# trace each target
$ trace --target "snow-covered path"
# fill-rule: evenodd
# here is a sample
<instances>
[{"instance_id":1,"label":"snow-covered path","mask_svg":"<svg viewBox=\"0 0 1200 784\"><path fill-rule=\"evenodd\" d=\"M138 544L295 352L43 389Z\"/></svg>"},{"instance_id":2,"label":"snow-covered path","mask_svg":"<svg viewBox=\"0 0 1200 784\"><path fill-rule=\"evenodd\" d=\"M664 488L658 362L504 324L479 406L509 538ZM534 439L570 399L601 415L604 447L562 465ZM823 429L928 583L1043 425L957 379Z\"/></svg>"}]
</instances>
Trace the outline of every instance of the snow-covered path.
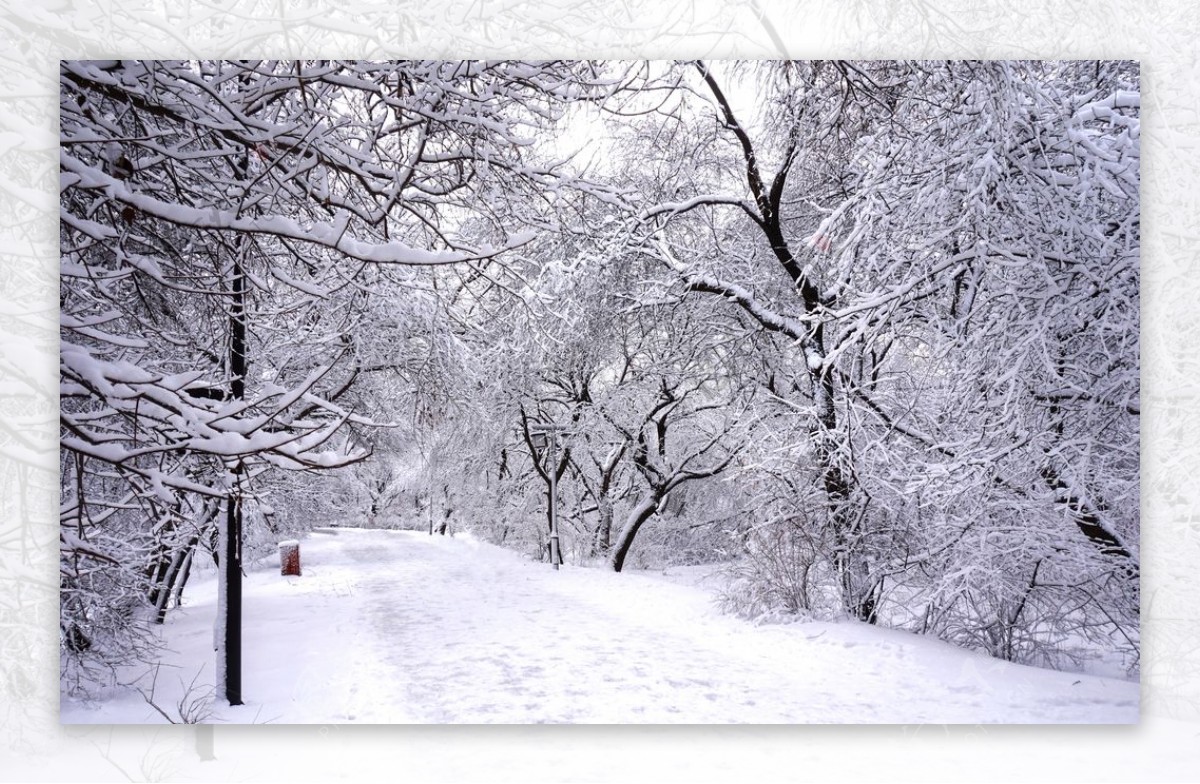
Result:
<instances>
[{"instance_id":1,"label":"snow-covered path","mask_svg":"<svg viewBox=\"0 0 1200 784\"><path fill-rule=\"evenodd\" d=\"M1139 713L1137 683L1017 666L961 651L927 638L850 623L755 626L718 613L706 591L644 575L568 566L557 572L512 552L464 538L429 537L415 532L342 530L317 532L303 542L303 577L280 578L276 564L264 563L246 579L244 707L217 709L216 719L229 722L328 723L452 722L456 723L617 722L684 723L836 723L1135 722ZM196 585L191 599L164 630L184 681L202 667L212 680L211 624L215 606L215 583ZM109 722L154 720L142 700L116 696L94 707L64 703L63 721Z\"/></svg>"}]
</instances>

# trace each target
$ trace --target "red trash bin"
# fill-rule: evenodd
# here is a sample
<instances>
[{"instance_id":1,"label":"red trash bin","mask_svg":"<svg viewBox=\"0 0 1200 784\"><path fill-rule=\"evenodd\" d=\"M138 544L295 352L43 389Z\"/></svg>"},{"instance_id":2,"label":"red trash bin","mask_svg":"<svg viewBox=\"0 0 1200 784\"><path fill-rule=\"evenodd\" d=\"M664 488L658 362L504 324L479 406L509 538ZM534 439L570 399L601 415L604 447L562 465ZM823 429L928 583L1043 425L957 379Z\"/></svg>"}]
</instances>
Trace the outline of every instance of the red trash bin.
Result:
<instances>
[{"instance_id":1,"label":"red trash bin","mask_svg":"<svg viewBox=\"0 0 1200 784\"><path fill-rule=\"evenodd\" d=\"M281 575L286 576L301 576L300 555L300 546L298 541L294 540L279 542L279 549L281 569Z\"/></svg>"}]
</instances>

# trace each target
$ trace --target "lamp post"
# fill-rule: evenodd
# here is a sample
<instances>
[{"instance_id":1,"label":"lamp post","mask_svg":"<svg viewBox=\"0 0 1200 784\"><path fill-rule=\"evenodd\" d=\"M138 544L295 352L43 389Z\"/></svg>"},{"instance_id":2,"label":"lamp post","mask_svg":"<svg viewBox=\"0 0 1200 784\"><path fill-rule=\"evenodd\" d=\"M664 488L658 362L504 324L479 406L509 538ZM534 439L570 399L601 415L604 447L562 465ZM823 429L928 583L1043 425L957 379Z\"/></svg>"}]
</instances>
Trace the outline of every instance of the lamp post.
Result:
<instances>
[{"instance_id":1,"label":"lamp post","mask_svg":"<svg viewBox=\"0 0 1200 784\"><path fill-rule=\"evenodd\" d=\"M562 561L557 522L557 491L556 487L557 471L557 455L559 434L567 429L564 425L549 423L530 424L530 432L534 446L539 452L544 451L548 452L548 471L550 479L550 555L553 568L558 570Z\"/></svg>"}]
</instances>

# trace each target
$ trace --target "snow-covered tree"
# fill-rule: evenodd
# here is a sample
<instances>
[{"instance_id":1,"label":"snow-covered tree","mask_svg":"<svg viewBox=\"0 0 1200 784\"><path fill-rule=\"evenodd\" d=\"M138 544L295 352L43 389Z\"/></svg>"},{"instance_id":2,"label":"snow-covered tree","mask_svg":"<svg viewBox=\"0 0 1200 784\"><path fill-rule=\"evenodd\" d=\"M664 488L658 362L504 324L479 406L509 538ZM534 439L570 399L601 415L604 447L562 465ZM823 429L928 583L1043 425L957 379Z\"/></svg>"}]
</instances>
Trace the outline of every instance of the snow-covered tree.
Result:
<instances>
[{"instance_id":1,"label":"snow-covered tree","mask_svg":"<svg viewBox=\"0 0 1200 784\"><path fill-rule=\"evenodd\" d=\"M829 545L847 609L862 619L877 620L886 597L911 605L914 582L941 591L943 575L963 576L963 560L929 573L931 551L987 564L995 545L1017 561L958 582L949 603L980 592L1013 596L1004 605L1029 607L1019 596L1086 585L1078 596L1136 595L1138 139L1136 70L1123 63L823 63L689 65L697 96L661 118L651 138L680 173L649 194L642 216L660 253L693 293L725 298L784 343L764 375L767 388L801 415L789 430L807 444L792 454L824 496ZM1015 536L969 538L981 523L1016 532ZM977 614L972 622L983 628L994 621Z\"/></svg>"}]
</instances>

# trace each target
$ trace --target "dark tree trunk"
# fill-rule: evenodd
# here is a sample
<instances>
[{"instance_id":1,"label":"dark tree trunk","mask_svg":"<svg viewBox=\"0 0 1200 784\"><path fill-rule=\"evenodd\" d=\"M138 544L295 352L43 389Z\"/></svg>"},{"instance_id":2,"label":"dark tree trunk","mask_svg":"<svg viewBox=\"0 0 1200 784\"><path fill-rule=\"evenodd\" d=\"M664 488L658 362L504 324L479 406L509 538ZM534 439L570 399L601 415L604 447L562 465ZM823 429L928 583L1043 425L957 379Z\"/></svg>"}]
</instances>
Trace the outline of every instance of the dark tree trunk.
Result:
<instances>
[{"instance_id":1,"label":"dark tree trunk","mask_svg":"<svg viewBox=\"0 0 1200 784\"><path fill-rule=\"evenodd\" d=\"M758 212L755 220L776 259L792 283L801 301L804 314L814 320L806 334L800 335L817 411L817 424L813 431L819 472L826 496L835 538L840 543L835 564L842 578L846 609L861 620L874 621L876 607L866 582L869 570L863 554L858 551L858 532L850 511L851 481L842 470L833 445L837 437L836 390L831 368L827 367L823 323L821 319L823 304L820 290L791 249L782 223L781 202L797 142L793 137L783 156L783 163L769 184L760 171L758 158L748 134L737 120L730 105L707 66L700 64L699 68L725 118L726 125L737 137L746 167L746 181Z\"/></svg>"},{"instance_id":2,"label":"dark tree trunk","mask_svg":"<svg viewBox=\"0 0 1200 784\"><path fill-rule=\"evenodd\" d=\"M240 496L232 495L226 502L226 535L224 539L223 561L225 597L224 639L223 643L225 696L230 705L242 705L241 662L242 587L241 574L241 537L242 513Z\"/></svg>"},{"instance_id":3,"label":"dark tree trunk","mask_svg":"<svg viewBox=\"0 0 1200 784\"><path fill-rule=\"evenodd\" d=\"M152 592L152 599L155 609L155 623L160 625L164 622L172 593L172 589L176 583L178 575L196 542L198 538L193 538L183 547L176 550L165 569L160 570L159 580Z\"/></svg>"},{"instance_id":4,"label":"dark tree trunk","mask_svg":"<svg viewBox=\"0 0 1200 784\"><path fill-rule=\"evenodd\" d=\"M661 494L657 492L652 492L632 511L615 544L610 559L610 563L614 571L619 572L623 569L625 561L640 527L656 513L661 499Z\"/></svg>"},{"instance_id":5,"label":"dark tree trunk","mask_svg":"<svg viewBox=\"0 0 1200 784\"><path fill-rule=\"evenodd\" d=\"M241 659L242 635L242 544L243 510L238 488L242 467L239 461L232 469L234 489L226 501L226 533L224 545L224 567L225 609L224 652L225 696L230 705L242 705ZM245 244L245 238L240 238L233 254L229 324L230 328L229 361L230 383L230 397L235 401L244 400L247 364L246 283L241 254Z\"/></svg>"},{"instance_id":6,"label":"dark tree trunk","mask_svg":"<svg viewBox=\"0 0 1200 784\"><path fill-rule=\"evenodd\" d=\"M182 604L182 595L190 576L190 572L194 561L197 547L193 547L188 552L179 571L176 576L172 590L177 608Z\"/></svg>"}]
</instances>

